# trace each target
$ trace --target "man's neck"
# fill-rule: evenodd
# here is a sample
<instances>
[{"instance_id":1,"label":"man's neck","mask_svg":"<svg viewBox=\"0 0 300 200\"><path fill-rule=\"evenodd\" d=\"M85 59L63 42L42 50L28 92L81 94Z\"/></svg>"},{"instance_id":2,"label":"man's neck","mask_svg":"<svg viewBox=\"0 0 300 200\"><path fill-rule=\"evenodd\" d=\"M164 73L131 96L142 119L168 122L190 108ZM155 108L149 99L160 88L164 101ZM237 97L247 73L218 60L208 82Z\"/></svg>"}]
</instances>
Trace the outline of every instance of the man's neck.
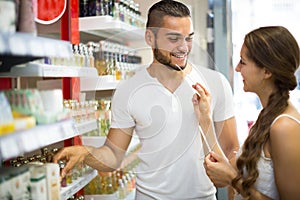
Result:
<instances>
[{"instance_id":1,"label":"man's neck","mask_svg":"<svg viewBox=\"0 0 300 200\"><path fill-rule=\"evenodd\" d=\"M167 67L159 63L152 63L147 69L148 72L151 77L155 78L170 91L173 93L176 90L183 80L184 77L186 73L189 73L191 69L191 65L187 65L185 69L182 71L178 71L170 69Z\"/></svg>"}]
</instances>

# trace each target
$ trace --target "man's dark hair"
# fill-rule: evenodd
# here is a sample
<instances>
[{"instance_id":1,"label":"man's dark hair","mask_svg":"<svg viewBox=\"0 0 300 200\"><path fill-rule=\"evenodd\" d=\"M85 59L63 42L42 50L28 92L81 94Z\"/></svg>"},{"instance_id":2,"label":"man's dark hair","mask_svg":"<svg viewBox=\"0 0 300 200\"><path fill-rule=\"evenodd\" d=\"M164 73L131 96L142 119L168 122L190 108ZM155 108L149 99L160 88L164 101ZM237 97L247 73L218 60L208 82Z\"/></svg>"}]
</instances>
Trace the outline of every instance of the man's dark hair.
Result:
<instances>
[{"instance_id":1,"label":"man's dark hair","mask_svg":"<svg viewBox=\"0 0 300 200\"><path fill-rule=\"evenodd\" d=\"M152 5L148 12L148 19L146 24L146 28L149 28L154 27L158 28L162 26L163 18L163 17L167 16L178 17L191 17L190 15L190 11L186 5L177 1L171 0L162 0Z\"/></svg>"}]
</instances>

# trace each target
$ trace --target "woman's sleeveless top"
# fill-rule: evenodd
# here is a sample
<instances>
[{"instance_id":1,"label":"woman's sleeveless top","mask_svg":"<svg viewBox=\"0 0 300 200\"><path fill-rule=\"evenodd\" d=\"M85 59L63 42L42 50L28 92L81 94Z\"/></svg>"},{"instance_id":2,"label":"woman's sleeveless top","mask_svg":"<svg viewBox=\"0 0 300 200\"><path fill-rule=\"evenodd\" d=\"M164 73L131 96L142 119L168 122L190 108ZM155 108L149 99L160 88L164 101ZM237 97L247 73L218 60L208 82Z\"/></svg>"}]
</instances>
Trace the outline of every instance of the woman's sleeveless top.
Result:
<instances>
[{"instance_id":1,"label":"woman's sleeveless top","mask_svg":"<svg viewBox=\"0 0 300 200\"><path fill-rule=\"evenodd\" d=\"M256 189L263 194L275 200L279 199L279 196L277 188L275 182L274 172L273 163L271 159L272 158L269 158L265 157L264 151L262 150L261 156L257 164L257 167L259 172L259 176L256 181L255 186ZM284 116L294 120L298 123L300 124L300 120L297 119L292 116L286 114L282 114L277 117L276 117L271 126L280 118ZM240 197L236 196L235 200L241 199Z\"/></svg>"}]
</instances>

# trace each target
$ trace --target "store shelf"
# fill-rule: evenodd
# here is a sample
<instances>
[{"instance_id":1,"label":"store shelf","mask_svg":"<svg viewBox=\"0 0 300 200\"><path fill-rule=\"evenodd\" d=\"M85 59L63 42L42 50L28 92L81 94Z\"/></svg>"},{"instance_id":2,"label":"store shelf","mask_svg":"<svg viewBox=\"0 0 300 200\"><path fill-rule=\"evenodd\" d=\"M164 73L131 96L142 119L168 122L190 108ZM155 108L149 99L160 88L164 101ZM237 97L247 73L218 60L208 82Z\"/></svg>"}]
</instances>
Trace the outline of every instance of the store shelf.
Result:
<instances>
[{"instance_id":1,"label":"store shelf","mask_svg":"<svg viewBox=\"0 0 300 200\"><path fill-rule=\"evenodd\" d=\"M18 76L27 77L97 77L98 75L96 68L86 67L81 67L61 66L57 66L45 64L33 63L28 63L24 65L18 65L11 68L10 72L4 72L0 73L1 78L2 77L20 77Z\"/></svg>"},{"instance_id":2,"label":"store shelf","mask_svg":"<svg viewBox=\"0 0 300 200\"><path fill-rule=\"evenodd\" d=\"M13 66L40 58L45 57L69 57L73 55L72 51L72 47L70 43L65 41L58 40L47 38L34 36L30 34L17 32L18 33L5 33L0 31L0 72L7 72Z\"/></svg>"},{"instance_id":3,"label":"store shelf","mask_svg":"<svg viewBox=\"0 0 300 200\"><path fill-rule=\"evenodd\" d=\"M67 139L79 134L76 129L74 124L72 120L61 121L56 123L41 125L39 125L33 128L22 131L19 131L6 135L0 137L0 148L1 152L0 156L0 160L6 160L20 155L24 153L29 152L60 141Z\"/></svg>"},{"instance_id":4,"label":"store shelf","mask_svg":"<svg viewBox=\"0 0 300 200\"><path fill-rule=\"evenodd\" d=\"M67 200L69 198L84 187L86 185L94 178L97 176L97 171L95 170L94 169L91 173L87 174L82 177L80 177L71 184L66 187L61 188L60 197L61 200Z\"/></svg>"},{"instance_id":5,"label":"store shelf","mask_svg":"<svg viewBox=\"0 0 300 200\"><path fill-rule=\"evenodd\" d=\"M145 29L143 28L139 28L128 24L119 20L117 20L110 16L92 16L90 17L85 17L79 18L79 31L89 34L94 35L101 37L106 38L109 40L121 42L121 43L133 41L137 41L139 40L144 41L144 35Z\"/></svg>"},{"instance_id":6,"label":"store shelf","mask_svg":"<svg viewBox=\"0 0 300 200\"><path fill-rule=\"evenodd\" d=\"M6 135L0 137L0 160L6 160L20 155L24 153L29 152L60 141L88 132L97 128L97 124L96 120L93 120L74 125L76 124L71 120L67 120L51 124L39 125L33 128L22 131L17 131L17 132Z\"/></svg>"},{"instance_id":7,"label":"store shelf","mask_svg":"<svg viewBox=\"0 0 300 200\"><path fill-rule=\"evenodd\" d=\"M80 123L81 124L76 124L75 127L79 135L89 132L93 130L97 129L97 120L95 119L96 120L92 120Z\"/></svg>"},{"instance_id":8,"label":"store shelf","mask_svg":"<svg viewBox=\"0 0 300 200\"><path fill-rule=\"evenodd\" d=\"M82 92L87 91L111 90L116 89L117 85L121 82L115 80L114 76L108 75L106 76L101 76L89 78L84 77L80 78L80 82L81 90Z\"/></svg>"},{"instance_id":9,"label":"store shelf","mask_svg":"<svg viewBox=\"0 0 300 200\"><path fill-rule=\"evenodd\" d=\"M113 194L109 194L95 195L85 195L85 200L114 200L118 199L118 197L117 192ZM133 200L135 199L135 195L136 191L135 189L129 193L125 198L122 199L124 200Z\"/></svg>"}]
</instances>

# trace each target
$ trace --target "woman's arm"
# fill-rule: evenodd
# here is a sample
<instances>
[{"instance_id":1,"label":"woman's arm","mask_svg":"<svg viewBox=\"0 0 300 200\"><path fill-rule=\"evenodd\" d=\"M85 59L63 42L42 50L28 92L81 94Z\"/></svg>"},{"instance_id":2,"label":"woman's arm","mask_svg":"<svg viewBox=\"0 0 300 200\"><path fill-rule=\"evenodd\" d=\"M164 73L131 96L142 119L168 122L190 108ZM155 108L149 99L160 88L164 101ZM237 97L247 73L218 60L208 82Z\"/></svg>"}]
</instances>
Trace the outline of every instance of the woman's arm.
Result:
<instances>
[{"instance_id":1,"label":"woman's arm","mask_svg":"<svg viewBox=\"0 0 300 200\"><path fill-rule=\"evenodd\" d=\"M300 125L296 121L291 119L287 117L281 117L274 123L270 130L270 152L273 163L276 184L279 195L281 199L299 199L300 195L299 184L300 186L300 171L299 173L300 165Z\"/></svg>"}]
</instances>

